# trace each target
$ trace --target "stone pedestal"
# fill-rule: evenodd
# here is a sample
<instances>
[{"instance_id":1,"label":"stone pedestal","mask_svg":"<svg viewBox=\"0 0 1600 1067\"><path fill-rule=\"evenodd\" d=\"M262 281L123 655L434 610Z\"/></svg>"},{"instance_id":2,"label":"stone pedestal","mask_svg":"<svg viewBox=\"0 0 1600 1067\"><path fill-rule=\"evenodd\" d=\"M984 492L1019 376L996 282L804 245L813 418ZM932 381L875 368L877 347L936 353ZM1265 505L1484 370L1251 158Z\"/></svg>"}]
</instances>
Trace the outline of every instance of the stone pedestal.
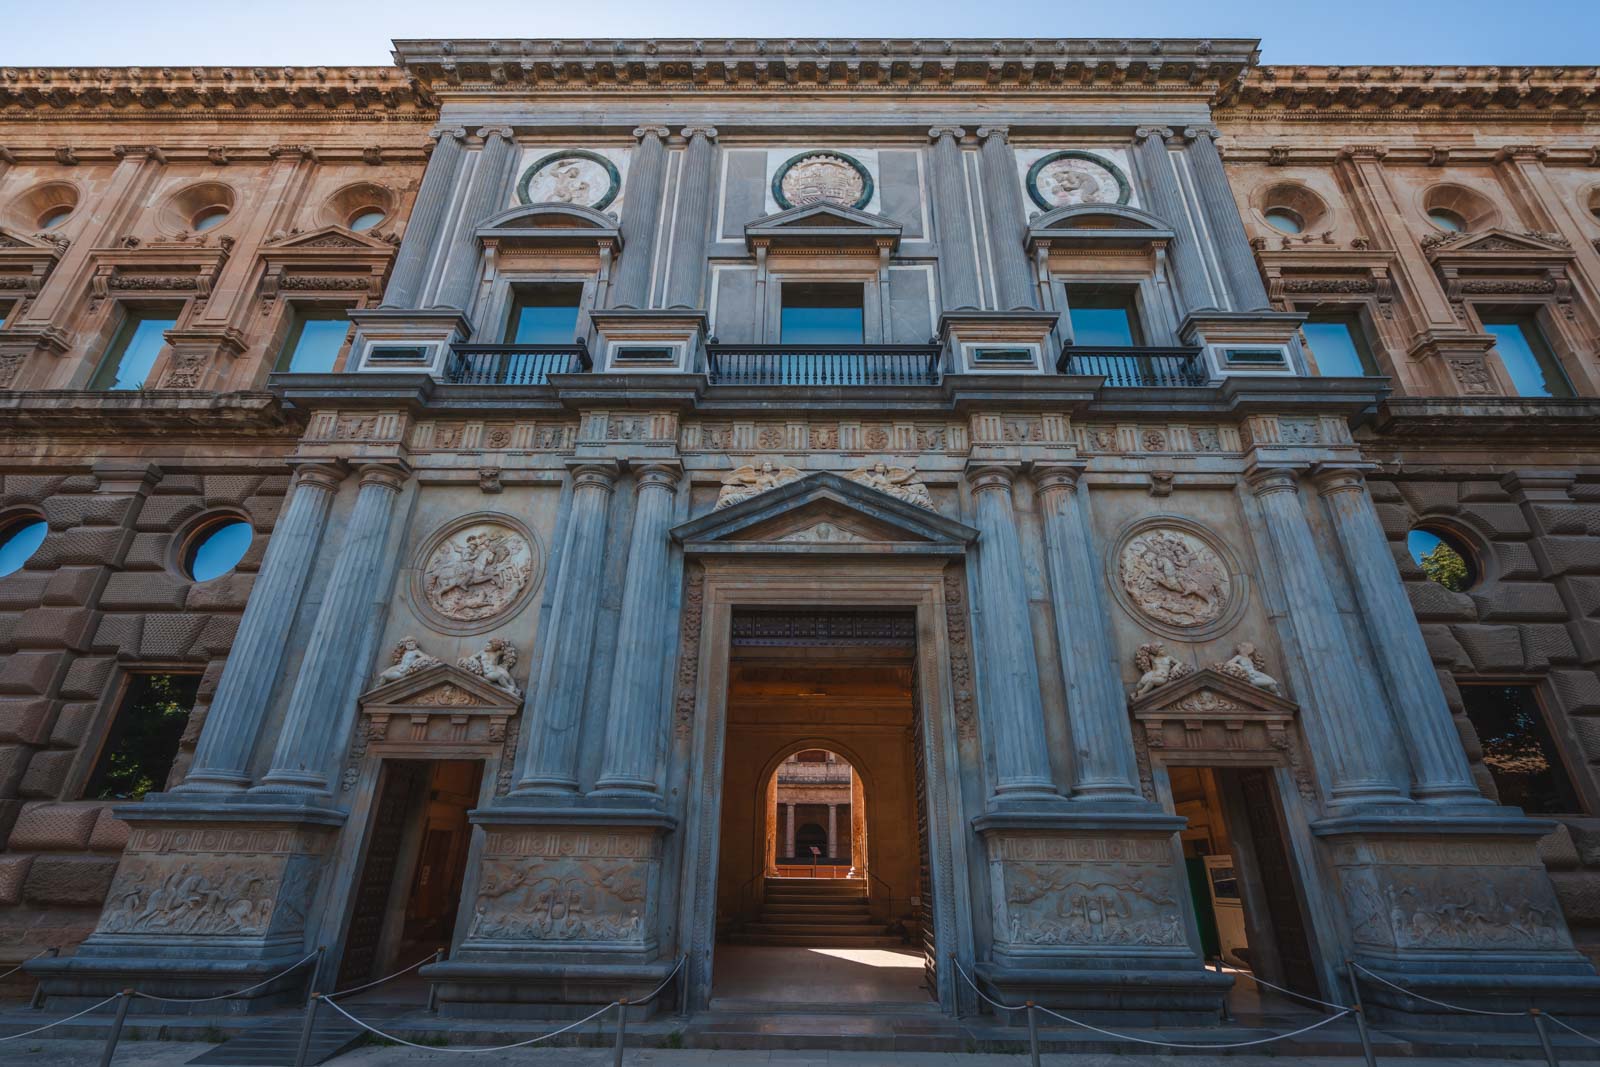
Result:
<instances>
[{"instance_id":1,"label":"stone pedestal","mask_svg":"<svg viewBox=\"0 0 1600 1067\"><path fill-rule=\"evenodd\" d=\"M1058 311L967 311L945 311L939 322L939 342L949 350L948 363L955 373L989 374L994 373L1048 373L1052 371L1054 354L1051 338L1059 317Z\"/></svg>"},{"instance_id":2,"label":"stone pedestal","mask_svg":"<svg viewBox=\"0 0 1600 1067\"><path fill-rule=\"evenodd\" d=\"M1179 336L1183 344L1203 347L1211 378L1235 375L1292 375L1297 373L1291 354L1304 313L1264 311L1232 312L1201 310L1189 312L1180 327Z\"/></svg>"},{"instance_id":3,"label":"stone pedestal","mask_svg":"<svg viewBox=\"0 0 1600 1067\"><path fill-rule=\"evenodd\" d=\"M509 806L472 812L471 819L485 830L473 897L462 902L471 912L449 961L423 968L423 977L438 983L442 1012L459 1015L516 1015L535 1018L578 1017L613 999L642 999L668 975L676 960L660 960L657 936L664 840L676 821L658 812ZM647 1017L672 1003L665 997L639 1008L637 1017Z\"/></svg>"},{"instance_id":4,"label":"stone pedestal","mask_svg":"<svg viewBox=\"0 0 1600 1067\"><path fill-rule=\"evenodd\" d=\"M992 961L978 965L978 978L998 1000L1031 1000L1068 1011L1078 1017L1125 1018L1132 1012L1148 1025L1213 1024L1232 979L1206 970L1187 898L1188 888L1172 835L1184 824L1183 818L1149 811L1125 814L1086 812L1069 816L988 815L974 821L986 847L993 925Z\"/></svg>"},{"instance_id":5,"label":"stone pedestal","mask_svg":"<svg viewBox=\"0 0 1600 1067\"><path fill-rule=\"evenodd\" d=\"M704 369L706 339L708 331L706 311L696 309L678 309L670 311L613 308L591 310L590 319L599 337L595 368L617 373L665 372L694 372Z\"/></svg>"}]
</instances>

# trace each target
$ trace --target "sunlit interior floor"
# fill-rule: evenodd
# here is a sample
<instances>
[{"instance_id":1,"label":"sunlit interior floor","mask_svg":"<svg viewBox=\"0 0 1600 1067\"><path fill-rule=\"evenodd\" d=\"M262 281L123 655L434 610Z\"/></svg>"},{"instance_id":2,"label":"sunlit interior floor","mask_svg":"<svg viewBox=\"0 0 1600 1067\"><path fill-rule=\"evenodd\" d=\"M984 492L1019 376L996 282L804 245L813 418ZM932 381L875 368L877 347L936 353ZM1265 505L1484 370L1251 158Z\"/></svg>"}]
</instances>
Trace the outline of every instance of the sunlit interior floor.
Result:
<instances>
[{"instance_id":1,"label":"sunlit interior floor","mask_svg":"<svg viewBox=\"0 0 1600 1067\"><path fill-rule=\"evenodd\" d=\"M714 998L814 1006L870 1003L931 1004L929 995L924 986L924 959L921 953L906 949L860 948L813 948L718 945L714 963Z\"/></svg>"}]
</instances>

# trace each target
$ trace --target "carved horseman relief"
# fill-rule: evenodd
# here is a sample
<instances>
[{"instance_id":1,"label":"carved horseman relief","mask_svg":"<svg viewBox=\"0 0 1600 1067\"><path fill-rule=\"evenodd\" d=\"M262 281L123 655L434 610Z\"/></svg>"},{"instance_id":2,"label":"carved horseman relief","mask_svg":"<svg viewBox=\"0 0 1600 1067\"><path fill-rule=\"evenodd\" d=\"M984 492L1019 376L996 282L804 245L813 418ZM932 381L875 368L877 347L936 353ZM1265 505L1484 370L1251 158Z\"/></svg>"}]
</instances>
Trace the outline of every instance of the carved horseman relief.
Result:
<instances>
[{"instance_id":1,"label":"carved horseman relief","mask_svg":"<svg viewBox=\"0 0 1600 1067\"><path fill-rule=\"evenodd\" d=\"M458 522L433 539L420 558L413 585L414 598L429 619L448 631L471 633L490 628L525 601L528 594L537 586L543 557L532 534L500 521L469 517Z\"/></svg>"},{"instance_id":2,"label":"carved horseman relief","mask_svg":"<svg viewBox=\"0 0 1600 1067\"><path fill-rule=\"evenodd\" d=\"M1216 634L1235 624L1246 605L1247 581L1231 554L1208 529L1179 517L1160 517L1137 521L1123 533L1108 556L1112 589L1120 604L1145 627L1181 640L1195 640Z\"/></svg>"}]
</instances>

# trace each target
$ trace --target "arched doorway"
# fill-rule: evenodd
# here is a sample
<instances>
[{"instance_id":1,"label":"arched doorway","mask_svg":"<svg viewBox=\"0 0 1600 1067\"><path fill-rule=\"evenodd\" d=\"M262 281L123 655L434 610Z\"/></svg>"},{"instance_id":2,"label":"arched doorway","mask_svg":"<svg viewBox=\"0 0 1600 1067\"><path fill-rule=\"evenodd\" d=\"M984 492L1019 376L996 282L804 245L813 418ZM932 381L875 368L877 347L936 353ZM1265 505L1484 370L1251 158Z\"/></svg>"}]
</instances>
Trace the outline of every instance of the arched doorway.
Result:
<instances>
[{"instance_id":1,"label":"arched doorway","mask_svg":"<svg viewBox=\"0 0 1600 1067\"><path fill-rule=\"evenodd\" d=\"M867 822L864 787L860 776L846 757L826 748L806 748L785 757L773 771L766 791L767 849L765 864L767 877L866 878L868 869Z\"/></svg>"}]
</instances>

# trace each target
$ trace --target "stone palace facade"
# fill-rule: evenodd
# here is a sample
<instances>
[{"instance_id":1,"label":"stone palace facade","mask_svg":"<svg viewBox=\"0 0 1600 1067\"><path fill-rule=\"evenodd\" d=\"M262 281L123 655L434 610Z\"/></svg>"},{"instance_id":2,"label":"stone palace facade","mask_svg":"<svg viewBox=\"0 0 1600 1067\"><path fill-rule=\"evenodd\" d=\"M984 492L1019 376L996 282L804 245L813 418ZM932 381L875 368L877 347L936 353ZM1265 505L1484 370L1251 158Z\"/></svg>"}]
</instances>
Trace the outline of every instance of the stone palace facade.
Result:
<instances>
[{"instance_id":1,"label":"stone palace facade","mask_svg":"<svg viewBox=\"0 0 1600 1067\"><path fill-rule=\"evenodd\" d=\"M566 1016L651 989L684 958L681 1000L692 1011L711 1002L717 944L744 927L796 824L775 814L778 767L823 750L852 767L830 851L864 879L873 920L925 952L930 996L947 1012L975 1008L952 963L999 995L1118 1016L1211 1019L1233 979L1205 966L1220 951L1305 994L1339 997L1346 960L1454 1002L1600 1012L1600 332L1600 76L1590 68L1262 67L1253 40L832 40L397 41L394 68L0 69L0 961L26 964L53 1003L91 1002L125 986L194 997L259 982L322 946L314 988L360 981L446 945L424 971L448 1013ZM303 974L257 991L262 1005L302 995ZM1372 992L1377 1009L1424 1014L1426 1004Z\"/></svg>"}]
</instances>

